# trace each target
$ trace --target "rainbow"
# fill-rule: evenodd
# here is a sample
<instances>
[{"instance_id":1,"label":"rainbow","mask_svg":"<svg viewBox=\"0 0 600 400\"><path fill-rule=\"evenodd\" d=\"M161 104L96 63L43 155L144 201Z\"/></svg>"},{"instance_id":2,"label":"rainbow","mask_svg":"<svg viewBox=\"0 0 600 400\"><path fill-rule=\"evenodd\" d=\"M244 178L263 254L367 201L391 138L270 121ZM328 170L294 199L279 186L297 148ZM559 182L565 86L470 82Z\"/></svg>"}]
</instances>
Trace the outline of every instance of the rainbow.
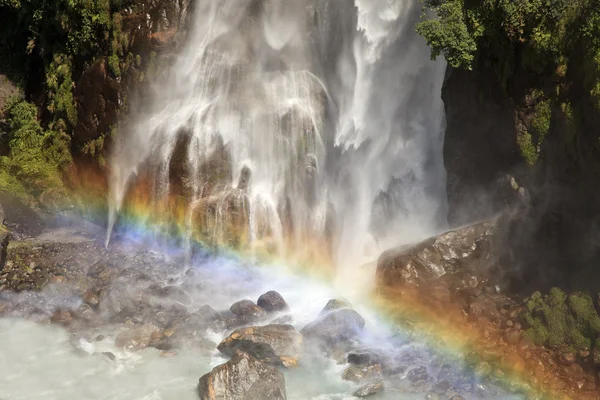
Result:
<instances>
[{"instance_id":1,"label":"rainbow","mask_svg":"<svg viewBox=\"0 0 600 400\"><path fill-rule=\"evenodd\" d=\"M378 288L369 293L365 301L387 325L409 328L436 351L454 357L458 354L468 355L468 368L477 375L492 376L504 389L524 395L527 399L594 399L576 387L566 386L533 360L525 360L519 350L505 344L494 330L481 332L480 327L467 321L462 310L450 303L442 309L434 307L409 288ZM290 274L323 283L331 283L336 274L329 257L325 255L322 244L306 243L303 250L312 256L292 254L284 256L249 249L243 250L221 244L216 245L203 242L203 238L188 234L185 206L181 199L171 198L162 204L163 208L157 210L146 194L149 187L141 184L131 189L126 204L119 217L120 230L131 237L156 243L161 242L181 246L187 234L193 246L244 262L252 262L268 268L283 265ZM102 173L79 172L72 182L72 194L82 215L87 218L100 222L105 221L107 213L106 200L107 196L106 181ZM475 366L485 363L492 368L483 372ZM317 250L311 255L310 250Z\"/></svg>"}]
</instances>

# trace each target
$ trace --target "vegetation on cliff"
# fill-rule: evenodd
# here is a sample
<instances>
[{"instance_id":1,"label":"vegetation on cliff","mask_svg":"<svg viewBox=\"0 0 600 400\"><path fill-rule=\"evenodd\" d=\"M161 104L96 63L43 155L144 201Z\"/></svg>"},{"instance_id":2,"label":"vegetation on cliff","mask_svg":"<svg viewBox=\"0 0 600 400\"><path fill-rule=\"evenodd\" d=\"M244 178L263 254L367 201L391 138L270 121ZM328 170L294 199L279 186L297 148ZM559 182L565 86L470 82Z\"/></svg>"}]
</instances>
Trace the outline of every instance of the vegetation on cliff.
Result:
<instances>
[{"instance_id":1,"label":"vegetation on cliff","mask_svg":"<svg viewBox=\"0 0 600 400\"><path fill-rule=\"evenodd\" d=\"M161 19L165 16L179 22L181 15L176 15L183 2L168 1L104 0L0 0L0 78L5 75L20 88L20 93L0 102L0 141L0 190L8 190L24 195L38 196L44 189L60 185L60 177L72 159L71 154L95 159L100 166L104 165L103 143L113 130L110 125L117 115L113 108L121 108L125 102L116 92L127 84L120 82L129 67L140 68L131 80L138 82L143 80L143 69L151 68L155 55L151 51L140 55L153 32L170 28ZM99 69L107 71L107 79L113 80L110 93L85 93L87 105L81 105L83 99L77 99L77 86L82 76L98 63L106 66ZM94 81L97 90L103 90L98 72L87 81ZM79 131L93 133L76 137ZM109 113L108 101L115 104ZM100 104L90 106L93 100Z\"/></svg>"},{"instance_id":2,"label":"vegetation on cliff","mask_svg":"<svg viewBox=\"0 0 600 400\"><path fill-rule=\"evenodd\" d=\"M526 310L522 316L527 326L526 335L532 342L538 345L545 345L553 347L566 347L575 350L590 350L598 345L597 341L600 333L600 318L594 306L593 300L589 295L582 293L575 293L568 296L559 288L553 288L546 297L536 291L526 303Z\"/></svg>"},{"instance_id":3,"label":"vegetation on cliff","mask_svg":"<svg viewBox=\"0 0 600 400\"><path fill-rule=\"evenodd\" d=\"M543 142L553 124L569 125L570 135L561 135L564 148L578 153L578 139L574 141L574 132L581 131L591 118L584 116L590 113L600 114L600 0L485 0L476 2L467 0L424 0L424 20L417 25L417 31L424 37L431 48L432 58L443 54L452 67L473 70L492 69L514 103L516 110L522 112L520 129L516 139L522 155L529 165L535 165ZM437 17L431 19L426 16L432 13Z\"/></svg>"}]
</instances>

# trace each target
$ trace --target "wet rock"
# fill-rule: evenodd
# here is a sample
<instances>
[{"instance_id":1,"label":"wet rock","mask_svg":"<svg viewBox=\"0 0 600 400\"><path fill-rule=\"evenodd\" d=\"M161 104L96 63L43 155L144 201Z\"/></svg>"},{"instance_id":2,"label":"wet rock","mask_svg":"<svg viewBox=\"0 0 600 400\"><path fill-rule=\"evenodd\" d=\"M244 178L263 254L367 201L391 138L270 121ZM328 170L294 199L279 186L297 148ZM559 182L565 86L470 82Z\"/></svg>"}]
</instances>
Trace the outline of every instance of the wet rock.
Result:
<instances>
[{"instance_id":1,"label":"wet rock","mask_svg":"<svg viewBox=\"0 0 600 400\"><path fill-rule=\"evenodd\" d=\"M9 235L7 231L4 231L4 229L1 222L0 223L0 270L1 272L4 268L6 264L7 258L7 251L9 243ZM1 212L0 217L0 218L4 218L3 212L2 214Z\"/></svg>"},{"instance_id":2,"label":"wet rock","mask_svg":"<svg viewBox=\"0 0 600 400\"><path fill-rule=\"evenodd\" d=\"M386 365L391 363L391 358L383 353L383 351L372 349L363 349L365 350L352 351L347 355L347 359L348 363L358 365L373 365L375 364Z\"/></svg>"},{"instance_id":3,"label":"wet rock","mask_svg":"<svg viewBox=\"0 0 600 400\"><path fill-rule=\"evenodd\" d=\"M453 295L456 300L464 301L465 299L454 294L476 291L481 292L477 286L486 281L497 265L492 239L495 227L493 222L485 222L445 233L431 238L413 246L406 246L388 250L380 256L377 266L377 283L380 288L392 288L396 290L406 287L417 289L416 294L423 296L428 301L447 302Z\"/></svg>"},{"instance_id":4,"label":"wet rock","mask_svg":"<svg viewBox=\"0 0 600 400\"><path fill-rule=\"evenodd\" d=\"M64 325L70 325L72 322L72 316L70 312L66 310L58 310L52 315L50 319L52 323L54 323Z\"/></svg>"},{"instance_id":5,"label":"wet rock","mask_svg":"<svg viewBox=\"0 0 600 400\"><path fill-rule=\"evenodd\" d=\"M84 293L83 297L83 301L87 304L92 307L97 307L99 303L99 299L96 292L94 290L90 289Z\"/></svg>"},{"instance_id":6,"label":"wet rock","mask_svg":"<svg viewBox=\"0 0 600 400\"><path fill-rule=\"evenodd\" d=\"M209 322L213 322L219 320L223 318L221 314L209 305L205 305L201 307L193 314L201 316L204 321Z\"/></svg>"},{"instance_id":7,"label":"wet rock","mask_svg":"<svg viewBox=\"0 0 600 400\"><path fill-rule=\"evenodd\" d=\"M191 297L183 289L178 286L167 286L160 288L156 289L155 288L153 292L158 296L162 298L167 298L174 301L179 303L185 306L189 306L192 302Z\"/></svg>"},{"instance_id":8,"label":"wet rock","mask_svg":"<svg viewBox=\"0 0 600 400\"><path fill-rule=\"evenodd\" d=\"M345 369L342 375L342 379L358 383L367 382L371 382L378 381L382 379L382 371L380 366L378 365L363 366L351 365Z\"/></svg>"},{"instance_id":9,"label":"wet rock","mask_svg":"<svg viewBox=\"0 0 600 400\"><path fill-rule=\"evenodd\" d=\"M5 213L2 205L0 202L0 228L4 226L5 222Z\"/></svg>"},{"instance_id":10,"label":"wet rock","mask_svg":"<svg viewBox=\"0 0 600 400\"><path fill-rule=\"evenodd\" d=\"M258 319L264 317L266 313L262 308L258 306L253 302L249 300L242 300L235 303L230 307L230 311L237 316L242 317L249 317L252 319Z\"/></svg>"},{"instance_id":11,"label":"wet rock","mask_svg":"<svg viewBox=\"0 0 600 400\"><path fill-rule=\"evenodd\" d=\"M420 366L409 371L406 377L412 385L417 385L426 384L432 382L433 378L429 374L425 366Z\"/></svg>"},{"instance_id":12,"label":"wet rock","mask_svg":"<svg viewBox=\"0 0 600 400\"><path fill-rule=\"evenodd\" d=\"M41 194L38 199L41 208L50 213L55 214L68 210L73 208L73 204L67 193L63 190L57 189L48 189Z\"/></svg>"},{"instance_id":13,"label":"wet rock","mask_svg":"<svg viewBox=\"0 0 600 400\"><path fill-rule=\"evenodd\" d=\"M492 299L487 296L483 296L478 298L469 305L467 310L470 317L475 320L481 317L497 318L499 315L497 305Z\"/></svg>"},{"instance_id":14,"label":"wet rock","mask_svg":"<svg viewBox=\"0 0 600 400\"><path fill-rule=\"evenodd\" d=\"M380 382L367 384L362 386L353 393L354 398L355 397L362 398L371 396L376 394L384 390L384 385L383 381Z\"/></svg>"},{"instance_id":15,"label":"wet rock","mask_svg":"<svg viewBox=\"0 0 600 400\"><path fill-rule=\"evenodd\" d=\"M157 332L159 329L151 325L147 325L130 329L123 332L118 335L115 341L115 346L131 351L139 351L149 346L152 339L153 333Z\"/></svg>"},{"instance_id":16,"label":"wet rock","mask_svg":"<svg viewBox=\"0 0 600 400\"><path fill-rule=\"evenodd\" d=\"M90 321L94 319L95 314L93 310L89 305L84 303L79 306L77 313L77 317L86 321Z\"/></svg>"},{"instance_id":17,"label":"wet rock","mask_svg":"<svg viewBox=\"0 0 600 400\"><path fill-rule=\"evenodd\" d=\"M443 395L449 390L451 386L450 382L444 380L436 383L431 390L431 392L437 395Z\"/></svg>"},{"instance_id":18,"label":"wet rock","mask_svg":"<svg viewBox=\"0 0 600 400\"><path fill-rule=\"evenodd\" d=\"M237 188L241 190L248 190L250 184L251 178L251 171L249 167L248 166L244 166L241 171L240 176L238 182Z\"/></svg>"},{"instance_id":19,"label":"wet rock","mask_svg":"<svg viewBox=\"0 0 600 400\"><path fill-rule=\"evenodd\" d=\"M565 352L559 355L559 361L562 365L566 366L570 366L574 364L577 360L575 354L574 354L570 352Z\"/></svg>"},{"instance_id":20,"label":"wet rock","mask_svg":"<svg viewBox=\"0 0 600 400\"><path fill-rule=\"evenodd\" d=\"M285 383L283 374L272 366L259 361L244 353L238 352L231 360L224 364L218 366L200 378L198 388L198 392L201 400L286 400Z\"/></svg>"},{"instance_id":21,"label":"wet rock","mask_svg":"<svg viewBox=\"0 0 600 400\"><path fill-rule=\"evenodd\" d=\"M283 298L278 292L274 291L269 291L259 297L257 301L257 305L262 308L268 312L278 312L285 311L289 309L289 307Z\"/></svg>"},{"instance_id":22,"label":"wet rock","mask_svg":"<svg viewBox=\"0 0 600 400\"><path fill-rule=\"evenodd\" d=\"M511 345L518 345L521 340L521 331L515 328L508 328L510 329L506 329L504 335L505 342Z\"/></svg>"},{"instance_id":23,"label":"wet rock","mask_svg":"<svg viewBox=\"0 0 600 400\"><path fill-rule=\"evenodd\" d=\"M363 331L365 324L365 320L354 310L346 308L331 311L321 316L321 317L305 326L300 332L308 339L320 341L325 344L330 346L342 342L354 339Z\"/></svg>"},{"instance_id":24,"label":"wet rock","mask_svg":"<svg viewBox=\"0 0 600 400\"><path fill-rule=\"evenodd\" d=\"M105 356L107 358L112 361L115 361L116 359L115 355L111 352L103 352L99 354L101 354Z\"/></svg>"},{"instance_id":25,"label":"wet rock","mask_svg":"<svg viewBox=\"0 0 600 400\"><path fill-rule=\"evenodd\" d=\"M237 350L247 353L257 359L271 364L289 367L297 365L303 349L303 337L290 325L269 325L258 327L250 327L234 331L230 336L222 341L218 346L218 350L225 354L232 356Z\"/></svg>"},{"instance_id":26,"label":"wet rock","mask_svg":"<svg viewBox=\"0 0 600 400\"><path fill-rule=\"evenodd\" d=\"M343 299L333 299L328 301L328 302L319 315L321 316L326 314L330 312L331 311L348 308L352 308L352 305L347 301Z\"/></svg>"}]
</instances>

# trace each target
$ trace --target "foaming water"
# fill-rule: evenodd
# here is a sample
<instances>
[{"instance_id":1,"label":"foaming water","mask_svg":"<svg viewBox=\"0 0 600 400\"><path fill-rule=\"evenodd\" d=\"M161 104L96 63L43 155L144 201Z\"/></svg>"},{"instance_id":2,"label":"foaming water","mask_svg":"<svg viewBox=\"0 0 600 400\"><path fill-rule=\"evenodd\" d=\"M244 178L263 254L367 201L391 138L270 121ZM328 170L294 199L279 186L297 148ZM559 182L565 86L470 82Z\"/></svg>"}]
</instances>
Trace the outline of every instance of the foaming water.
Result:
<instances>
[{"instance_id":1,"label":"foaming water","mask_svg":"<svg viewBox=\"0 0 600 400\"><path fill-rule=\"evenodd\" d=\"M168 195L185 197L185 229L189 232L199 225L208 226L206 234L225 239L231 215L242 215L231 223L252 243L269 241L280 255L293 251L312 252L305 244L310 240L327 242L341 277L376 256L387 247L416 240L441 228L445 205L445 175L441 155L443 111L440 97L444 63L429 61L429 50L413 28L421 12L418 0L357 0L353 3L329 0L261 1L239 0L198 0L189 38L170 70L156 83L154 96L146 103L138 104L138 115L117 145L111 164L109 234L122 207L127 207L127 192L141 176L152 181L150 193L157 214Z\"/></svg>"},{"instance_id":2,"label":"foaming water","mask_svg":"<svg viewBox=\"0 0 600 400\"><path fill-rule=\"evenodd\" d=\"M227 310L233 302L243 299L256 300L259 295L269 290L278 290L290 305L291 324L298 330L317 318L324 305L332 298L346 298L366 320L365 332L360 337L361 348L376 348L403 362L407 369L424 368L432 379L438 379L443 365L452 367L447 377L456 392L468 399L515 399L496 387L480 381L466 365L460 354L433 348L418 336L406 334L402 328L385 320L362 294L304 277L283 265L261 265L233 256L203 256L192 260L192 269L182 263L185 258L181 248L167 248L163 251L152 251L131 241L121 242L112 247L120 247L115 253L107 252L108 260L116 259L124 277L131 277L127 272L143 272L146 277L141 284L130 278L123 280L115 278L102 301L108 301L121 289L131 295L155 282L161 285L178 286L191 298L186 307L190 314L207 303L217 310ZM115 346L115 337L129 326L120 324L93 327L91 332L70 336L63 328L15 319L2 318L0 322L0 340L2 351L0 359L0 380L4 398L14 400L56 399L151 400L197 399L196 387L199 377L228 360L211 345L209 353L185 346L169 357L155 349L149 348L133 353ZM297 368L284 369L288 400L349 400L357 386L340 378L347 365L328 358L315 348L307 346ZM69 295L68 284L47 287L42 293L1 293L12 301L44 305L43 312L50 316L56 309L77 309L81 301L77 295ZM415 387L403 373L386 382L394 385L377 396L382 399L422 399L431 387ZM209 330L204 337L217 343L231 332ZM93 339L100 333L105 339Z\"/></svg>"}]
</instances>

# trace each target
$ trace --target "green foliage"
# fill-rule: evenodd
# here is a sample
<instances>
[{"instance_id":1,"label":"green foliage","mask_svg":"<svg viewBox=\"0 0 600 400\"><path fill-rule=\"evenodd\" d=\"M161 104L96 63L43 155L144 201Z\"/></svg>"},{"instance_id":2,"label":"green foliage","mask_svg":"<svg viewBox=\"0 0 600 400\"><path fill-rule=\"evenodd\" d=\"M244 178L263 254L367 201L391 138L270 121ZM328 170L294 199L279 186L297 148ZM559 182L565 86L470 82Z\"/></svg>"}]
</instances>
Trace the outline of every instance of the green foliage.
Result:
<instances>
[{"instance_id":1,"label":"green foliage","mask_svg":"<svg viewBox=\"0 0 600 400\"><path fill-rule=\"evenodd\" d=\"M71 74L71 64L69 58L62 54L56 54L47 69L46 76L48 103L47 109L54 117L55 120L64 119L73 127L77 124L77 110L72 91L73 85Z\"/></svg>"},{"instance_id":2,"label":"green foliage","mask_svg":"<svg viewBox=\"0 0 600 400\"><path fill-rule=\"evenodd\" d=\"M108 66L111 73L116 77L120 77L121 73L121 71L119 63L119 59L117 55L116 54L112 54L108 59Z\"/></svg>"},{"instance_id":3,"label":"green foliage","mask_svg":"<svg viewBox=\"0 0 600 400\"><path fill-rule=\"evenodd\" d=\"M597 339L600 333L600 319L594 307L593 301L589 295L581 293L577 293L567 296L561 289L553 288L545 299L538 291L526 303L526 310L522 315L523 320L527 326L526 335L535 345L543 345L555 347L570 347L576 350L581 349L590 349Z\"/></svg>"},{"instance_id":4,"label":"green foliage","mask_svg":"<svg viewBox=\"0 0 600 400\"><path fill-rule=\"evenodd\" d=\"M426 19L417 25L417 32L424 37L431 48L431 55L433 60L442 53L452 67L462 67L470 69L474 58L474 54L476 50L476 45L474 37L469 31L466 24L463 9L463 2L460 0L448 1L437 5L433 2L429 2L430 8L434 10L439 18L435 19Z\"/></svg>"},{"instance_id":5,"label":"green foliage","mask_svg":"<svg viewBox=\"0 0 600 400\"><path fill-rule=\"evenodd\" d=\"M7 190L21 195L25 193L39 194L45 189L51 187L59 187L61 183L60 170L71 162L69 147L69 137L59 132L51 131L44 132L37 119L37 109L34 105L23 100L18 100L8 105L6 113L9 125L10 151L8 156L0 158L0 165L2 169L0 176L0 189Z\"/></svg>"},{"instance_id":6,"label":"green foliage","mask_svg":"<svg viewBox=\"0 0 600 400\"><path fill-rule=\"evenodd\" d=\"M538 156L538 149L534 143L533 139L530 133L526 130L525 130L517 135L517 145L519 149L521 155L526 162L529 166L533 166L537 162Z\"/></svg>"},{"instance_id":7,"label":"green foliage","mask_svg":"<svg viewBox=\"0 0 600 400\"><path fill-rule=\"evenodd\" d=\"M534 95L538 103L534 107L534 115L531 124L532 128L534 132L537 136L537 140L538 146L542 142L547 133L549 132L550 128L552 114L551 103L550 99L546 97L539 91L534 91Z\"/></svg>"}]
</instances>

